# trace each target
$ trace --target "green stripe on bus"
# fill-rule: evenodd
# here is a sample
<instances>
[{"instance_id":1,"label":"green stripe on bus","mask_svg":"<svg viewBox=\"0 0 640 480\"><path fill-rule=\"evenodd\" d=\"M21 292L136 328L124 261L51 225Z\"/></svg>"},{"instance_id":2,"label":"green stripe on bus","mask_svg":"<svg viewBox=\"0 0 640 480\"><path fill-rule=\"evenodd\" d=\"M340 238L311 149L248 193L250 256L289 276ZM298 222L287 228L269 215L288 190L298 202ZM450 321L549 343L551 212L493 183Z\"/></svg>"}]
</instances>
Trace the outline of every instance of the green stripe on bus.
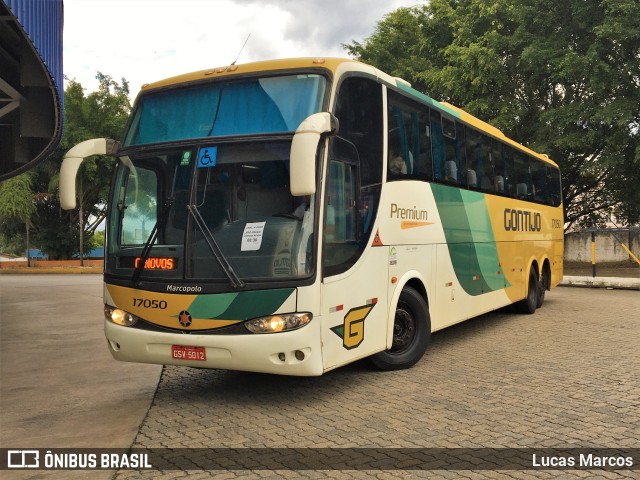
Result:
<instances>
[{"instance_id":1,"label":"green stripe on bus","mask_svg":"<svg viewBox=\"0 0 640 480\"><path fill-rule=\"evenodd\" d=\"M470 295L476 295L502 289L509 285L501 271L499 257L485 200L483 193L468 191L442 185L432 184L432 189L442 224L453 267L457 278L463 289Z\"/></svg>"},{"instance_id":2,"label":"green stripe on bus","mask_svg":"<svg viewBox=\"0 0 640 480\"><path fill-rule=\"evenodd\" d=\"M202 295L197 296L188 309L191 315L196 318L219 318L226 319L223 315L239 294L235 292L233 293Z\"/></svg>"},{"instance_id":3,"label":"green stripe on bus","mask_svg":"<svg viewBox=\"0 0 640 480\"><path fill-rule=\"evenodd\" d=\"M199 318L234 320L245 320L256 317L271 314L278 310L289 296L294 292L293 288L266 290L207 295L201 295L196 298L189 308L189 313L193 316Z\"/></svg>"},{"instance_id":4,"label":"green stripe on bus","mask_svg":"<svg viewBox=\"0 0 640 480\"><path fill-rule=\"evenodd\" d=\"M461 190L462 201L469 220L470 229L475 255L484 283L486 287L483 286L483 292L487 291L486 286L489 291L499 290L509 285L504 276L501 269L499 256L484 194L476 192Z\"/></svg>"}]
</instances>

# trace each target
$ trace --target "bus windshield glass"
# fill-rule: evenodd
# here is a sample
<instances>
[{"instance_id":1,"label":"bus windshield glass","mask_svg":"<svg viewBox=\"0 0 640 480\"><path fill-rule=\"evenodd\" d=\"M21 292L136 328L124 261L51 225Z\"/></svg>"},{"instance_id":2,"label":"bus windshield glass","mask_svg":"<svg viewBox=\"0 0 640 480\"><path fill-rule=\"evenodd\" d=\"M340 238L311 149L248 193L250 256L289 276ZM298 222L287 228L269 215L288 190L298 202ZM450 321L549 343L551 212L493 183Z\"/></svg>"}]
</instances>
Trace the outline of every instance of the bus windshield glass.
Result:
<instances>
[{"instance_id":1,"label":"bus windshield glass","mask_svg":"<svg viewBox=\"0 0 640 480\"><path fill-rule=\"evenodd\" d=\"M208 280L239 286L246 282L286 281L310 276L312 265L312 248L314 221L314 197L292 197L289 186L289 160L291 141L278 140L199 145L190 147L163 149L154 152L122 157L118 164L110 211L106 273L135 279L189 279Z\"/></svg>"},{"instance_id":2,"label":"bus windshield glass","mask_svg":"<svg viewBox=\"0 0 640 480\"><path fill-rule=\"evenodd\" d=\"M198 138L238 135L250 135L289 132L293 132L306 117L321 110L323 104L327 80L318 74L298 74L205 83L178 89L169 89L143 95L138 100L136 110L124 139L124 147L177 141Z\"/></svg>"}]
</instances>

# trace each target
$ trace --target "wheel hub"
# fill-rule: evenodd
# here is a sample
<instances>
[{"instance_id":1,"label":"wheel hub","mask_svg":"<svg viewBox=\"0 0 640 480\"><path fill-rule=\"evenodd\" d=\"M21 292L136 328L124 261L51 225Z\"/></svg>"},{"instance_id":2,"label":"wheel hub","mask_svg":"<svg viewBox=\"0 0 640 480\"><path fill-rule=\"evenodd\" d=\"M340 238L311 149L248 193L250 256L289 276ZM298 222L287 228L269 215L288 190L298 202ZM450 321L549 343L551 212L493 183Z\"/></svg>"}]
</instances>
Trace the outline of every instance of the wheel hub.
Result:
<instances>
[{"instance_id":1,"label":"wheel hub","mask_svg":"<svg viewBox=\"0 0 640 480\"><path fill-rule=\"evenodd\" d=\"M400 306L399 305L396 311L394 323L393 340L392 346L390 350L391 352L396 353L400 352L408 348L415 336L416 325L415 324L415 320L410 312Z\"/></svg>"}]
</instances>

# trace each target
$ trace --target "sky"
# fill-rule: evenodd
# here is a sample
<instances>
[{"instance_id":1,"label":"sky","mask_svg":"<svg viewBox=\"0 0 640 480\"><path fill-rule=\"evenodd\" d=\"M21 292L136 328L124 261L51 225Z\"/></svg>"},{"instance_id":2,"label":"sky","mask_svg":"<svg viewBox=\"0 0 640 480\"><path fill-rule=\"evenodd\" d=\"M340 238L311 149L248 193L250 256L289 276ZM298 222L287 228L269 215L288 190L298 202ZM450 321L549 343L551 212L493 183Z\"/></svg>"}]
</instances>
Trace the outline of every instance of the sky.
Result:
<instances>
[{"instance_id":1,"label":"sky","mask_svg":"<svg viewBox=\"0 0 640 480\"><path fill-rule=\"evenodd\" d=\"M64 28L63 51L65 76L81 83L88 93L99 85L95 77L97 70L119 81L124 77L129 83L131 100L135 98L141 85L184 73L227 65L238 59L238 63L289 57L348 57L341 44L363 40L373 33L377 22L396 8L420 5L425 0L64 0Z\"/></svg>"}]
</instances>

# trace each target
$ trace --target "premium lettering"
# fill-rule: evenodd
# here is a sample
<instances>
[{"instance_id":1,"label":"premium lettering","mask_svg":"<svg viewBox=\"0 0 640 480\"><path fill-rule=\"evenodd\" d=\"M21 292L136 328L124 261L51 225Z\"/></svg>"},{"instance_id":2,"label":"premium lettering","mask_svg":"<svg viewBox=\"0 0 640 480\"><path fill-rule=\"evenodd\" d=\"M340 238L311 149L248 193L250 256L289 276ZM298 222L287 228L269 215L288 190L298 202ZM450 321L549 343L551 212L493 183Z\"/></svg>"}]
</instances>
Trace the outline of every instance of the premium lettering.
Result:
<instances>
[{"instance_id":1,"label":"premium lettering","mask_svg":"<svg viewBox=\"0 0 640 480\"><path fill-rule=\"evenodd\" d=\"M390 214L391 218L396 218L404 220L417 220L424 221L428 219L428 210L420 210L415 206L412 208L403 208L392 202Z\"/></svg>"}]
</instances>

